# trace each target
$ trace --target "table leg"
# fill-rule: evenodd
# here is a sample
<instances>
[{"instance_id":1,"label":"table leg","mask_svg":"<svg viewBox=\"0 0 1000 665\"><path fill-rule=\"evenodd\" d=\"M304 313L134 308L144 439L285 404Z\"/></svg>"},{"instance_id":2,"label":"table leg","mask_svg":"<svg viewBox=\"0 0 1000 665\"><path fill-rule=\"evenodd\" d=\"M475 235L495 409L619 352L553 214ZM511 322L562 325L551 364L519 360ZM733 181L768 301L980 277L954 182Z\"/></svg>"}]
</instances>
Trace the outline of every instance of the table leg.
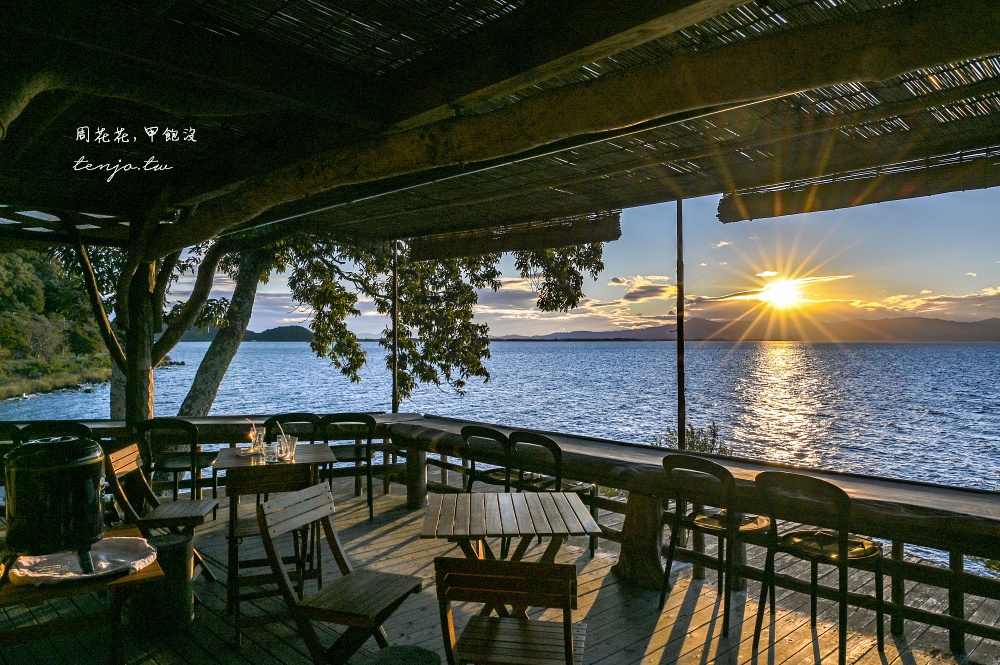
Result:
<instances>
[{"instance_id":1,"label":"table leg","mask_svg":"<svg viewBox=\"0 0 1000 665\"><path fill-rule=\"evenodd\" d=\"M474 543L468 539L459 539L457 542L460 548L467 558L474 559L480 559L484 558L482 550L482 545L481 541L477 541Z\"/></svg>"},{"instance_id":2,"label":"table leg","mask_svg":"<svg viewBox=\"0 0 1000 665\"><path fill-rule=\"evenodd\" d=\"M545 563L554 563L557 554L562 545L566 541L566 536L553 536L550 541L545 551L540 559L540 562Z\"/></svg>"},{"instance_id":3,"label":"table leg","mask_svg":"<svg viewBox=\"0 0 1000 665\"><path fill-rule=\"evenodd\" d=\"M407 496L407 509L424 509L426 502L427 489L426 466L426 452L411 446L407 451L406 462Z\"/></svg>"},{"instance_id":4,"label":"table leg","mask_svg":"<svg viewBox=\"0 0 1000 665\"><path fill-rule=\"evenodd\" d=\"M659 590L662 582L663 572L660 553L662 534L662 499L646 496L630 490L627 502L625 519L621 533L622 539L619 560L612 569L619 577L646 588Z\"/></svg>"},{"instance_id":5,"label":"table leg","mask_svg":"<svg viewBox=\"0 0 1000 665\"><path fill-rule=\"evenodd\" d=\"M520 561L523 557L534 538L534 536L526 536L521 538L521 539L510 559L512 561Z\"/></svg>"},{"instance_id":6,"label":"table leg","mask_svg":"<svg viewBox=\"0 0 1000 665\"><path fill-rule=\"evenodd\" d=\"M227 592L227 608L230 613L235 612L238 602L236 595L238 579L238 545L234 536L235 528L238 517L238 496L230 496L229 502L228 549Z\"/></svg>"},{"instance_id":7,"label":"table leg","mask_svg":"<svg viewBox=\"0 0 1000 665\"><path fill-rule=\"evenodd\" d=\"M122 610L129 593L127 590L119 589L114 589L111 593L111 604L108 612L112 621L111 630L109 657L109 661L110 665L119 665L123 662L122 653L122 649L124 642L124 628L122 622Z\"/></svg>"}]
</instances>

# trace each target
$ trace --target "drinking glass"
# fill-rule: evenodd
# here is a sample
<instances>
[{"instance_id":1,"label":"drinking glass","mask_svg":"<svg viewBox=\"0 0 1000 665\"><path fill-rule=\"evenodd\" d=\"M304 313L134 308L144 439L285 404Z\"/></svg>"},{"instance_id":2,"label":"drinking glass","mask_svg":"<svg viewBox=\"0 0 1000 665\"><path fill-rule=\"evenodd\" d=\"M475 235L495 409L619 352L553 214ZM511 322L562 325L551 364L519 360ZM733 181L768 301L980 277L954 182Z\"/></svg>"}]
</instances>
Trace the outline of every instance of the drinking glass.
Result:
<instances>
[{"instance_id":1,"label":"drinking glass","mask_svg":"<svg viewBox=\"0 0 1000 665\"><path fill-rule=\"evenodd\" d=\"M283 435L278 438L279 444L279 457L284 460L290 460L294 458L295 451L297 443L297 436Z\"/></svg>"},{"instance_id":2,"label":"drinking glass","mask_svg":"<svg viewBox=\"0 0 1000 665\"><path fill-rule=\"evenodd\" d=\"M263 428L257 428L251 432L251 451L255 454L259 454L263 452L263 447L265 431Z\"/></svg>"},{"instance_id":3,"label":"drinking glass","mask_svg":"<svg viewBox=\"0 0 1000 665\"><path fill-rule=\"evenodd\" d=\"M264 462L278 462L279 445L277 442L266 442L263 444Z\"/></svg>"}]
</instances>

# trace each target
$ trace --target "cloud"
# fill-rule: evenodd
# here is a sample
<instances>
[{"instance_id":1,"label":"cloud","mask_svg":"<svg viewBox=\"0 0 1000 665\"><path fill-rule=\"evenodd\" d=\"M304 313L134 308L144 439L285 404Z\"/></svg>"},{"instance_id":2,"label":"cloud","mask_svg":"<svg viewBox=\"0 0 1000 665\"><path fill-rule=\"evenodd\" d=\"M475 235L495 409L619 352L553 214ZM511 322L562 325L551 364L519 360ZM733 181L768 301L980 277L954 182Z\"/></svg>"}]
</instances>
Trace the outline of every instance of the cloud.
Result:
<instances>
[{"instance_id":1,"label":"cloud","mask_svg":"<svg viewBox=\"0 0 1000 665\"><path fill-rule=\"evenodd\" d=\"M729 241L719 241L719 242L712 245L715 248L720 248L732 245L733 243Z\"/></svg>"},{"instance_id":2,"label":"cloud","mask_svg":"<svg viewBox=\"0 0 1000 665\"><path fill-rule=\"evenodd\" d=\"M973 277L977 277L977 273L973 272L968 272L964 274L966 275L965 276Z\"/></svg>"},{"instance_id":3,"label":"cloud","mask_svg":"<svg viewBox=\"0 0 1000 665\"><path fill-rule=\"evenodd\" d=\"M676 293L676 287L670 284L671 278L667 276L654 275L646 276L642 275L629 278L615 277L610 280L609 285L620 286L625 286L626 290L619 301L632 304L643 302L666 299L674 297Z\"/></svg>"},{"instance_id":4,"label":"cloud","mask_svg":"<svg viewBox=\"0 0 1000 665\"><path fill-rule=\"evenodd\" d=\"M708 263L703 262L698 264L701 267L707 267L708 265Z\"/></svg>"},{"instance_id":5,"label":"cloud","mask_svg":"<svg viewBox=\"0 0 1000 665\"><path fill-rule=\"evenodd\" d=\"M927 297L928 291L921 292L920 296L903 295L893 295L878 301L855 301L850 304L855 311L860 310L876 315L896 315L929 316L946 319L971 321L1000 316L1000 286L984 288L977 292L961 295L940 295Z\"/></svg>"},{"instance_id":6,"label":"cloud","mask_svg":"<svg viewBox=\"0 0 1000 665\"><path fill-rule=\"evenodd\" d=\"M925 290L927 289L920 291L920 295L928 295L932 293L932 291L930 290Z\"/></svg>"},{"instance_id":7,"label":"cloud","mask_svg":"<svg viewBox=\"0 0 1000 665\"><path fill-rule=\"evenodd\" d=\"M765 278L778 276L779 273L772 271L764 271L759 273L754 276Z\"/></svg>"}]
</instances>

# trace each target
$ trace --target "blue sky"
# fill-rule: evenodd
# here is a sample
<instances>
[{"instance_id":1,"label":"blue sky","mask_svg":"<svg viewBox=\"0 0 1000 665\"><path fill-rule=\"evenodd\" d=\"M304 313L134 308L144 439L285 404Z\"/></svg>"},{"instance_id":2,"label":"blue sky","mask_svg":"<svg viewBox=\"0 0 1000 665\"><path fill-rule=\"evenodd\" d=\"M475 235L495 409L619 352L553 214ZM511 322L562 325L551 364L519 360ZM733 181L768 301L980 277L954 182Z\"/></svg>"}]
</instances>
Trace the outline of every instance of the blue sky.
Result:
<instances>
[{"instance_id":1,"label":"blue sky","mask_svg":"<svg viewBox=\"0 0 1000 665\"><path fill-rule=\"evenodd\" d=\"M722 225L716 218L717 196L684 201L686 289L689 315L717 319L735 319L762 305L758 294L770 283L789 281L794 295L789 311L807 314L822 321L914 315L957 320L979 320L1000 316L1000 188L942 195L840 210ZM499 292L481 292L477 319L489 323L492 335L541 334L559 331L624 329L672 322L676 293L675 266L676 203L668 203L627 210L622 215L622 238L605 246L605 270L596 281L586 279L585 298L578 309L568 313L541 313L534 307L535 295L514 270L511 258L503 258L504 286ZM295 310L283 276L277 275L260 290L249 327L253 330L307 322L309 312ZM385 325L367 303L361 303L362 315L350 323L352 329L363 334L377 334ZM232 285L220 277L215 295L226 295Z\"/></svg>"}]
</instances>

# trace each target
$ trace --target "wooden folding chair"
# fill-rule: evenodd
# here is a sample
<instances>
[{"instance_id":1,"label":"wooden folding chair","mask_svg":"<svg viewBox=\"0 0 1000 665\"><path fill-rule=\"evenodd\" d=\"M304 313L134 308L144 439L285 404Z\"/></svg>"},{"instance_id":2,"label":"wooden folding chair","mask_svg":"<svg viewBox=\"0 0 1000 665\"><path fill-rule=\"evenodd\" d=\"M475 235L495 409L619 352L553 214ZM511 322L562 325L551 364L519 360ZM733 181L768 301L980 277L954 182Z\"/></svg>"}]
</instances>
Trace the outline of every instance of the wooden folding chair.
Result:
<instances>
[{"instance_id":1,"label":"wooden folding chair","mask_svg":"<svg viewBox=\"0 0 1000 665\"><path fill-rule=\"evenodd\" d=\"M409 595L421 589L422 581L419 577L383 572L365 568L354 569L341 544L331 519L334 509L333 496L324 482L303 490L277 497L258 506L257 511L260 531L271 567L283 597L315 663L344 663L372 636L382 649L388 646L387 636L381 626ZM285 533L305 528L311 525L321 525L326 541L343 576L328 583L316 594L300 600L275 545L275 539ZM312 625L312 620L346 626L345 632L327 649L322 646Z\"/></svg>"},{"instance_id":2,"label":"wooden folding chair","mask_svg":"<svg viewBox=\"0 0 1000 665\"><path fill-rule=\"evenodd\" d=\"M185 500L160 502L151 488L142 470L142 462L138 444L131 444L117 451L105 453L105 476L117 503L124 515L125 522L136 525L144 537L155 543L156 537L155 530L163 530L176 533L193 533L194 529L205 522L207 515L217 509L218 499L191 501ZM194 549L196 567L195 577L198 573L197 565L208 580L215 581L215 577L205 564L200 554ZM131 487L132 497L127 494L125 486Z\"/></svg>"},{"instance_id":3,"label":"wooden folding chair","mask_svg":"<svg viewBox=\"0 0 1000 665\"><path fill-rule=\"evenodd\" d=\"M226 493L230 501L230 513L228 525L228 556L227 607L232 614L237 640L241 638L242 620L240 616L240 602L281 595L281 590L273 586L276 581L271 572L249 573L245 571L269 567L269 561L267 557L240 558L240 545L248 538L263 537L256 516L238 517L238 503L240 497L294 492L310 486L313 476L312 469L307 465L292 465L272 464L227 471ZM302 597L306 578L316 578L322 587L322 568L312 549L315 539L308 529L302 528L293 531L293 554L283 557L283 562L296 565L297 594ZM255 587L247 591L243 587Z\"/></svg>"},{"instance_id":4,"label":"wooden folding chair","mask_svg":"<svg viewBox=\"0 0 1000 665\"><path fill-rule=\"evenodd\" d=\"M586 624L572 624L572 611L577 605L576 567L568 564L547 564L531 562L439 557L435 559L436 580L445 650L449 665L465 663L509 665L582 664ZM480 614L470 619L461 636L457 640L451 602L480 602L497 609L499 614L506 614L505 606L557 608L563 611L563 621L532 620L517 612L512 616L492 616Z\"/></svg>"}]
</instances>

